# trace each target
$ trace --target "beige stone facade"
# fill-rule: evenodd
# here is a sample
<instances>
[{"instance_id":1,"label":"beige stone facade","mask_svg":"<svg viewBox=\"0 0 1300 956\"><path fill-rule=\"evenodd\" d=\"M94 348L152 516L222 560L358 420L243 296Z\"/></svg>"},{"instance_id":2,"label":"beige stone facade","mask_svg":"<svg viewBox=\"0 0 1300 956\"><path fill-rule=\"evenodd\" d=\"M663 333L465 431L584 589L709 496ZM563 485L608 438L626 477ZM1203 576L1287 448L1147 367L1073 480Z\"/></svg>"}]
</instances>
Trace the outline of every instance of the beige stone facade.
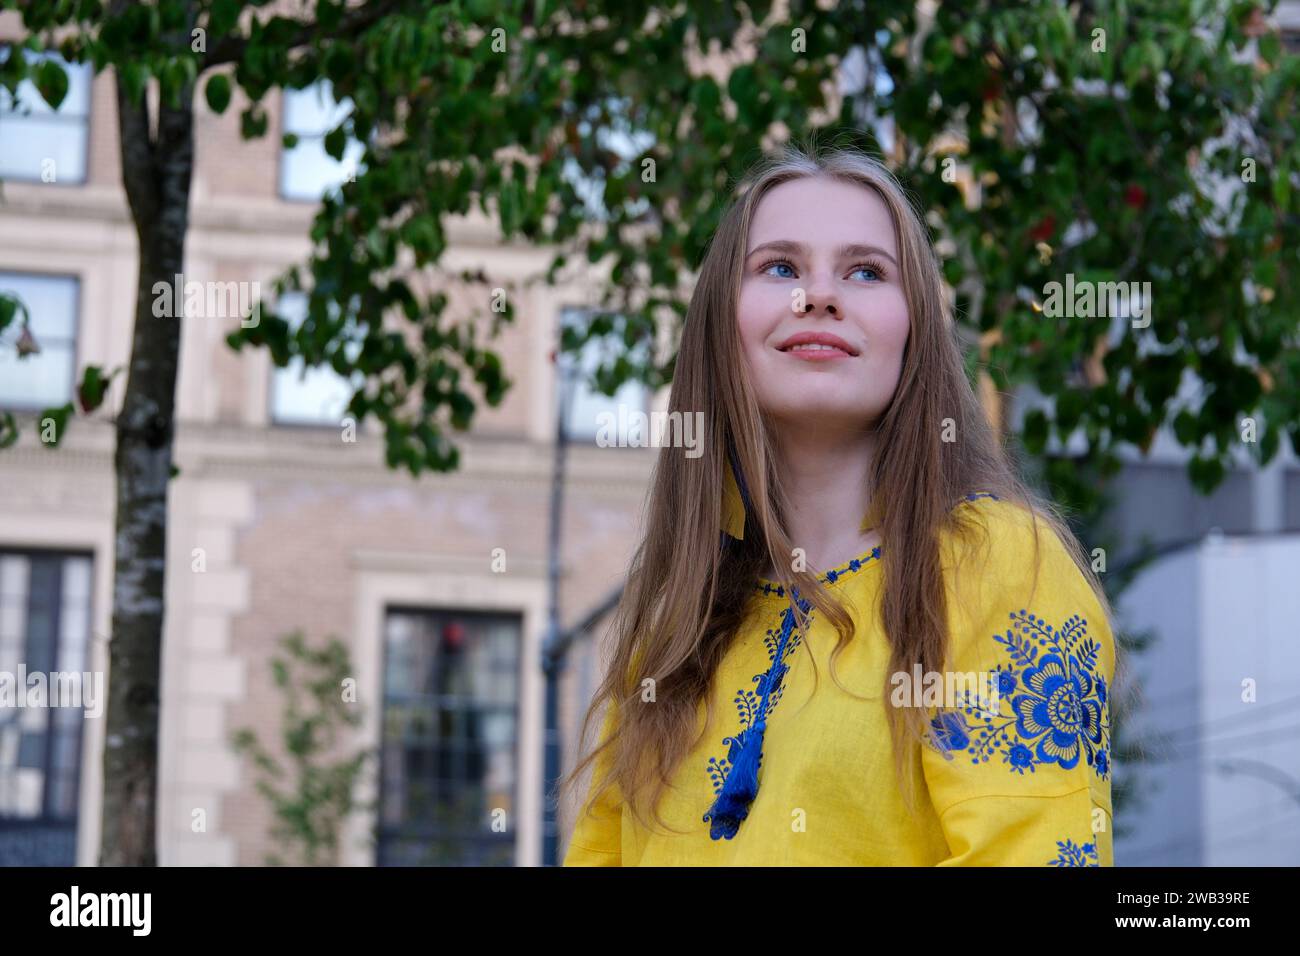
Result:
<instances>
[{"instance_id":1,"label":"beige stone facade","mask_svg":"<svg viewBox=\"0 0 1300 956\"><path fill-rule=\"evenodd\" d=\"M384 689L384 617L392 608L504 612L519 616L514 801L505 818L517 865L540 862L544 684L539 664L547 607L547 537L557 382L550 354L561 309L594 303L592 287L532 285L515 303L516 319L497 344L514 385L500 408L480 410L472 434L458 437L463 461L456 473L419 477L386 469L375 427L346 443L338 425L282 426L271 419L273 369L264 351L232 352L223 338L239 321L185 317L178 398L177 477L170 497L161 753L159 843L163 865L260 865L272 847L268 804L255 790L252 769L230 746L232 730L248 725L273 742L282 704L267 667L279 636L299 628L313 641L339 635L350 648L365 718L356 746L379 747ZM0 273L73 276L78 284L75 365L124 366L130 348L136 274L135 237L120 184L113 78L93 79L84 183L6 181L0 213ZM113 544L113 433L106 416L121 399L120 379L100 414L76 418L62 448L43 448L28 417L20 444L0 453L0 552L47 549L92 555L91 667L105 669L111 617ZM284 267L305 259L312 204L280 199L279 103L272 97L271 136L249 143L239 137L237 108L220 118L197 106L197 149L185 279L269 283ZM650 449L598 448L591 441L571 448L564 523L562 608L566 622L575 620L617 586L631 552L654 452ZM541 272L550 261L549 251L502 243L490 223L477 218L453 225L448 267L480 267L503 283ZM86 720L80 768L76 863L93 865L99 852L103 720ZM350 827L340 861L355 866L375 863L374 814L363 814ZM577 648L566 685L565 728L593 678L587 641ZM362 796L378 795L377 764L371 764ZM492 569L497 548L504 549L506 571ZM207 824L195 833L196 810Z\"/></svg>"}]
</instances>

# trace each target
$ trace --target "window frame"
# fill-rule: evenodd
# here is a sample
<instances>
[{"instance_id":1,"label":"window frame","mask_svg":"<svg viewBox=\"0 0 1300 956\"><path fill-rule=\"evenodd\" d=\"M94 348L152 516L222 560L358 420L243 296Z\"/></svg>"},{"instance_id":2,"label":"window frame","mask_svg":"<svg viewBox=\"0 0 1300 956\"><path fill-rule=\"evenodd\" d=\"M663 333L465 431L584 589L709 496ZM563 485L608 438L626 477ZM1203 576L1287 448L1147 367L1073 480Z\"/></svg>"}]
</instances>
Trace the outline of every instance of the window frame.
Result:
<instances>
[{"instance_id":1,"label":"window frame","mask_svg":"<svg viewBox=\"0 0 1300 956\"><path fill-rule=\"evenodd\" d=\"M573 377L570 381L563 366L565 355L557 350L557 360L555 364L556 401L551 412L558 416L560 412L559 404L564 398L563 391L567 388L573 389L569 396L570 404L563 424L566 443L575 446L598 448L596 440L600 431L599 426L594 426L588 431L576 431L572 428L574 409L572 401L576 396L577 389L582 389L591 397L600 399L611 404L615 413L617 409L617 396L607 396L590 388L585 373L580 364L572 372ZM580 314L588 323L592 316L607 311L591 305L561 305L558 314L559 331L562 335L568 313ZM654 391L643 382L635 381L642 399L641 404L637 411L649 418L653 407ZM653 435L647 433L644 446L629 443L608 446L612 448L629 449L653 448ZM600 346L601 339L587 342L587 347ZM570 361L578 362L578 356L570 355Z\"/></svg>"},{"instance_id":2,"label":"window frame","mask_svg":"<svg viewBox=\"0 0 1300 956\"><path fill-rule=\"evenodd\" d=\"M464 618L509 622L514 628L515 671L514 737L510 751L513 763L513 782L510 792L512 804L511 813L517 821L522 810L524 725L523 697L526 679L527 623L525 612L516 609L413 604L399 601L383 603L379 634L379 706L376 721L380 732L377 743L375 808L373 821L374 845L372 865L408 865L384 861L385 840L395 842L405 839L465 838L466 834L440 830L434 823L404 830L383 823L384 801L389 792L385 779L385 727L389 694L387 679L389 660L388 626L391 616L402 615L425 618ZM521 847L517 822L502 834L489 833L472 839L479 845L501 844L509 847L512 866L517 864Z\"/></svg>"},{"instance_id":3,"label":"window frame","mask_svg":"<svg viewBox=\"0 0 1300 956\"><path fill-rule=\"evenodd\" d=\"M315 83L300 89L282 88L280 92L280 107L277 124L278 134L277 142L279 147L277 156L276 185L277 197L280 201L297 205L319 205L328 189L316 197L291 196L286 190L285 160L289 151L284 145L284 136L290 133L286 128L288 110L287 101L290 93L304 93L318 86L324 81L318 79ZM315 134L312 138L323 142L324 137L330 130L325 130L319 134ZM333 98L333 88L331 83L331 98L337 107L338 101ZM348 142L360 142L349 134ZM301 144L303 137L297 133L293 133Z\"/></svg>"},{"instance_id":4,"label":"window frame","mask_svg":"<svg viewBox=\"0 0 1300 956\"><path fill-rule=\"evenodd\" d=\"M299 430L306 432L341 428L347 418L352 417L345 405L338 421L310 420L279 417L276 410L277 381L281 375L288 375L291 370L289 365L280 366L271 361L269 365L269 379L267 385L267 422L269 427ZM292 293L282 293L276 303L275 308L277 313L286 294L302 296L304 305L308 304L310 294L305 291L296 291ZM347 381L326 363L306 369L308 371L325 369L342 381ZM360 435L364 430L362 421L354 417L356 433ZM290 334L296 333L296 327L291 327Z\"/></svg>"},{"instance_id":5,"label":"window frame","mask_svg":"<svg viewBox=\"0 0 1300 956\"><path fill-rule=\"evenodd\" d=\"M39 54L32 51L22 51L27 55L41 57L49 55L59 60L64 67L85 67L88 73L86 94L87 104L86 113L81 119L85 133L81 151L82 167L82 176L78 179L69 179L56 175L55 181L47 182L38 174L33 176L7 175L0 177L0 182L60 187L70 189L83 188L90 183L92 122L94 114L94 90L96 75L88 64L70 64L54 51L45 51ZM52 116L58 116L58 111L52 111ZM69 74L69 88L73 81ZM5 116L4 112L0 110L0 117Z\"/></svg>"},{"instance_id":6,"label":"window frame","mask_svg":"<svg viewBox=\"0 0 1300 956\"><path fill-rule=\"evenodd\" d=\"M2 390L0 390L0 412L38 413L52 407L59 407L66 402L76 403L77 393L77 372L81 362L81 337L82 327L81 318L83 299L81 277L79 273L16 269L0 264L0 276L7 275L41 279L67 280L73 284L72 334L70 355L71 363L71 391L64 401L53 405L44 402L26 403L20 402L13 404L7 401Z\"/></svg>"},{"instance_id":7,"label":"window frame","mask_svg":"<svg viewBox=\"0 0 1300 956\"><path fill-rule=\"evenodd\" d=\"M39 816L23 817L0 813L0 832L9 833L25 831L39 832L54 829L71 829L74 858L68 865L75 865L76 846L80 833L82 812L85 808L81 798L83 771L88 742L84 710L81 715L72 767L70 790L75 797L75 810L69 818L53 814L50 777L54 762L56 708L47 708L48 716L44 732L41 807ZM59 593L53 603L50 629L55 637L50 659L50 671L60 672L61 632L63 609L62 593L66 562L81 558L89 563L88 589L85 604L87 626L83 658L84 670L93 671L96 553L92 550L20 546L0 543L0 557L19 557L31 561L40 557L57 561ZM31 592L30 579L25 597L27 612L24 620L30 618Z\"/></svg>"}]
</instances>

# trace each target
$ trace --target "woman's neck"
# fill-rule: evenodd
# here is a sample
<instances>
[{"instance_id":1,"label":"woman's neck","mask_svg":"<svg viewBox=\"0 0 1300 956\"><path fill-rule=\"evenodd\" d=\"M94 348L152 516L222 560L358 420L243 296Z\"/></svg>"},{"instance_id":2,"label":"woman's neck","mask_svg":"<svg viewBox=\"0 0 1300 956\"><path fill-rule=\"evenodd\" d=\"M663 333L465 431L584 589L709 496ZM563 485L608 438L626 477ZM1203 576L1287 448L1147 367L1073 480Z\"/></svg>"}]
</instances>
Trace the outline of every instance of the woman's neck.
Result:
<instances>
[{"instance_id":1,"label":"woman's neck","mask_svg":"<svg viewBox=\"0 0 1300 956\"><path fill-rule=\"evenodd\" d=\"M777 459L788 502L787 520L793 548L798 549L781 573L762 575L769 578L782 578L794 569L794 561L802 554L804 569L817 574L841 565L875 547L879 542L877 531L859 531L871 502L869 483L874 452L874 432L789 427L775 433Z\"/></svg>"}]
</instances>

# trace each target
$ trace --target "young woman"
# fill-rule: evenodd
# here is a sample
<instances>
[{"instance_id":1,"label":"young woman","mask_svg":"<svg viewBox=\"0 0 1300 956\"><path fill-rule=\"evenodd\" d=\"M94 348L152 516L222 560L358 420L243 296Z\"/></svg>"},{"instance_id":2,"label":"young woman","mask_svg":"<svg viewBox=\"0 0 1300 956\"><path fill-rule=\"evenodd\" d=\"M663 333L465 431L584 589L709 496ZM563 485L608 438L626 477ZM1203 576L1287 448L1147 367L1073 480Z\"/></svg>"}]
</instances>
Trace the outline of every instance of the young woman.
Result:
<instances>
[{"instance_id":1,"label":"young woman","mask_svg":"<svg viewBox=\"0 0 1300 956\"><path fill-rule=\"evenodd\" d=\"M742 183L707 252L685 321L669 410L706 415L705 454L694 459L668 447L660 453L648 506L646 535L634 557L612 633L612 661L583 724L583 738L603 707L599 744L563 782L568 791L590 765L593 778L566 853L565 865L1112 865L1108 691L1116 662L1108 605L1077 542L1053 509L1023 486L987 423L966 375L937 260L921 219L887 168L859 152L840 149L811 154L791 148L762 162Z\"/></svg>"}]
</instances>

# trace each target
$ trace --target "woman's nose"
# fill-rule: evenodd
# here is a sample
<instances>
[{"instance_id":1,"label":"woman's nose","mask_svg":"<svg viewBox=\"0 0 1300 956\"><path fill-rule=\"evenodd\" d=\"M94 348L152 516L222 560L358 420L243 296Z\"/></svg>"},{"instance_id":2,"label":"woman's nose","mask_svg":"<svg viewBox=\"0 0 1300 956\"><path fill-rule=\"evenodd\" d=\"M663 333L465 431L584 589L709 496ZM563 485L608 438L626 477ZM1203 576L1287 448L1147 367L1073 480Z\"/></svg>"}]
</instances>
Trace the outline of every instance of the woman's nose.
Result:
<instances>
[{"instance_id":1,"label":"woman's nose","mask_svg":"<svg viewBox=\"0 0 1300 956\"><path fill-rule=\"evenodd\" d=\"M824 310L828 315L836 316L840 313L837 293L833 281L823 278L818 278L805 289L804 314L811 314L820 308Z\"/></svg>"},{"instance_id":2,"label":"woman's nose","mask_svg":"<svg viewBox=\"0 0 1300 956\"><path fill-rule=\"evenodd\" d=\"M828 302L826 306L826 312L830 315L837 315L837 308L833 302ZM805 314L812 313L816 307L814 303L808 302L805 309Z\"/></svg>"}]
</instances>

